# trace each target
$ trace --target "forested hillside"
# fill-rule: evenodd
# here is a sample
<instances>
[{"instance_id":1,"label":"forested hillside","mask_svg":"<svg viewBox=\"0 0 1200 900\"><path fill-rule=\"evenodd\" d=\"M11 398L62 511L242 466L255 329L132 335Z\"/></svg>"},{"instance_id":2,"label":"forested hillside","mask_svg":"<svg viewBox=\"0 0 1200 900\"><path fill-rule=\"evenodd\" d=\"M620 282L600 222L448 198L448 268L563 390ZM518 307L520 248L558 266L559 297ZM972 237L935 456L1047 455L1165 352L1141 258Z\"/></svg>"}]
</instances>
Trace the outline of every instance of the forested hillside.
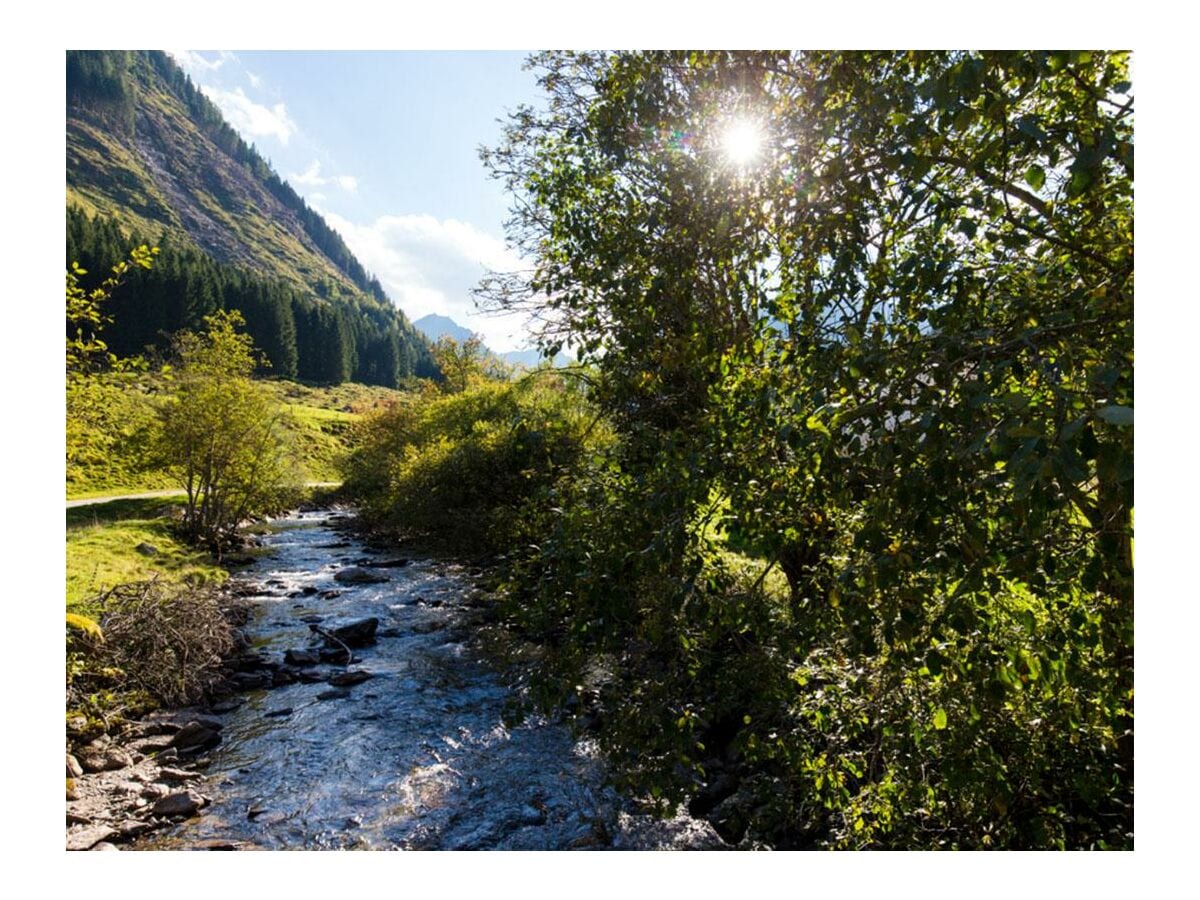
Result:
<instances>
[{"instance_id":1,"label":"forested hillside","mask_svg":"<svg viewBox=\"0 0 1200 900\"><path fill-rule=\"evenodd\" d=\"M145 242L162 247L159 267L140 274L110 311L114 318L106 339L119 354L133 354L151 346L162 350L173 331L198 327L204 316L222 308L241 308L257 344L269 357L273 374L327 384L350 380L394 386L406 377L434 375L427 343L322 218L225 122L219 111L163 52L72 51L67 54L67 260L101 273L123 256L128 245Z\"/></svg>"}]
</instances>

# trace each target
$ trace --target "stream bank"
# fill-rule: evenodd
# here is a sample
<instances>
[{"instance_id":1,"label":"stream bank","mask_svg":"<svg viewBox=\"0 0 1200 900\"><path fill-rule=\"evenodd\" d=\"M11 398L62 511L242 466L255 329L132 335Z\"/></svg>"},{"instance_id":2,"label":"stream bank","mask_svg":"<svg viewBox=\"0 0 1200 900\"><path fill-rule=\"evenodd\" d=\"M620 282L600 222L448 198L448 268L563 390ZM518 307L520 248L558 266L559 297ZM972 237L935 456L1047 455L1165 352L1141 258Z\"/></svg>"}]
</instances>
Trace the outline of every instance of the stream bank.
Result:
<instances>
[{"instance_id":1,"label":"stream bank","mask_svg":"<svg viewBox=\"0 0 1200 900\"><path fill-rule=\"evenodd\" d=\"M141 849L600 849L714 848L724 846L709 824L683 815L667 821L638 813L605 782L605 763L590 742L578 740L565 726L538 717L508 725L505 714L513 695L473 645L479 603L467 572L456 562L373 548L348 530L350 520L343 512L315 511L283 516L263 542L272 552L240 573L233 587L251 607L243 632L252 647L230 662L232 696L211 706L152 717L133 729L127 752L145 757L132 765L76 780L77 790L88 793L91 778L117 785L127 802L106 818L86 814L82 800L68 804L68 814L87 819L69 827L68 841ZM198 729L207 733L200 745L183 747Z\"/></svg>"}]
</instances>

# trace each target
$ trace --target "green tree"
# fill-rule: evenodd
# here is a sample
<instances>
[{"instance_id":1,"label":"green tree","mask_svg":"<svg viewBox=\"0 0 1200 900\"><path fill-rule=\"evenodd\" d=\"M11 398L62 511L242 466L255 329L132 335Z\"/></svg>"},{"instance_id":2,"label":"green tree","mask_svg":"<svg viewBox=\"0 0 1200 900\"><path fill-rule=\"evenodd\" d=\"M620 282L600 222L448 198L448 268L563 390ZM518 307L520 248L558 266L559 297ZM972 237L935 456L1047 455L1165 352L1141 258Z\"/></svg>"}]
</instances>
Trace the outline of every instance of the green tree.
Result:
<instances>
[{"instance_id":1,"label":"green tree","mask_svg":"<svg viewBox=\"0 0 1200 900\"><path fill-rule=\"evenodd\" d=\"M485 373L486 351L480 338L476 334L463 341L459 341L449 336L443 336L434 345L431 352L435 363L442 375L442 383L444 390L450 393L460 393L483 378Z\"/></svg>"},{"instance_id":2,"label":"green tree","mask_svg":"<svg viewBox=\"0 0 1200 900\"><path fill-rule=\"evenodd\" d=\"M242 520L270 509L293 483L291 462L282 409L262 386L250 379L257 361L250 337L236 330L245 322L235 310L206 317L206 333L183 332L176 339L175 397L162 410L162 453L188 490L183 527L192 540L209 542L219 554Z\"/></svg>"},{"instance_id":3,"label":"green tree","mask_svg":"<svg viewBox=\"0 0 1200 900\"><path fill-rule=\"evenodd\" d=\"M146 367L139 358L118 358L99 334L112 320L109 307L115 293L135 271L151 268L159 250L142 245L131 250L127 259L116 263L101 283L89 290L81 282L88 272L73 260L66 273L66 462L68 479L74 478L82 466L102 464L124 436L143 432L149 423L140 420L138 405L129 403L125 391L133 377Z\"/></svg>"},{"instance_id":4,"label":"green tree","mask_svg":"<svg viewBox=\"0 0 1200 900\"><path fill-rule=\"evenodd\" d=\"M525 584L579 649L633 648L629 671L688 671L692 683L674 682L693 710L665 723L651 687L623 685L625 737L646 741L633 765L661 783L717 731L769 775L758 799L778 834L814 834L839 845L921 841L936 831L958 846L1127 844L1132 830L1133 104L1127 53L1077 52L551 53L534 58L549 100L544 111L522 110L485 162L519 197L509 235L536 263L531 276L493 279L484 292L497 306L542 312L546 350L570 340L599 373L593 397L620 430L622 449L578 502L604 497L620 528L585 510L567 510L556 536L533 550ZM785 608L762 616L749 600L705 605L704 592L719 582L711 555L713 517L720 517L730 546L783 571L788 585ZM734 691L725 656L754 671L754 690Z\"/></svg>"}]
</instances>

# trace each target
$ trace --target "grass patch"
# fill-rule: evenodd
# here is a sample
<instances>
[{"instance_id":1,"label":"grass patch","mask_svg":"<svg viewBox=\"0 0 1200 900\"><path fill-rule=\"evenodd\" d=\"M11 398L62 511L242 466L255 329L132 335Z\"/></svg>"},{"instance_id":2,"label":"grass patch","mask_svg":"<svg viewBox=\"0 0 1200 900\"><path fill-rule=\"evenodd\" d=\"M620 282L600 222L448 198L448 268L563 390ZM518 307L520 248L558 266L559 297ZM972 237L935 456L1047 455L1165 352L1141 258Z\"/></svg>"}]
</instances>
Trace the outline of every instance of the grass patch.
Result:
<instances>
[{"instance_id":1,"label":"grass patch","mask_svg":"<svg viewBox=\"0 0 1200 900\"><path fill-rule=\"evenodd\" d=\"M222 583L229 574L214 562L208 553L187 544L175 536L169 510L179 502L172 499L116 501L67 511L66 557L67 569L66 598L68 610L86 615L93 611L87 602L99 593L119 584L158 577L169 582ZM134 549L141 543L151 544L159 553L149 556Z\"/></svg>"}]
</instances>

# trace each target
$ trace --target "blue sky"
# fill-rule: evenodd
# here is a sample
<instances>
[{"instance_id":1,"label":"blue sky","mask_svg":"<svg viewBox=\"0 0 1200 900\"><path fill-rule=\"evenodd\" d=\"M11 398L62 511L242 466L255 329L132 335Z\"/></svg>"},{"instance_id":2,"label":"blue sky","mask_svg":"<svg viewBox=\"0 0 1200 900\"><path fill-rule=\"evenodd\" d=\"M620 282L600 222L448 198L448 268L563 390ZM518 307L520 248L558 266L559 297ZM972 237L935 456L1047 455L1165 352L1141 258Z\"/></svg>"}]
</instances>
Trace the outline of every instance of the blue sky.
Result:
<instances>
[{"instance_id":1,"label":"blue sky","mask_svg":"<svg viewBox=\"0 0 1200 900\"><path fill-rule=\"evenodd\" d=\"M525 53L502 51L466 52L406 51L402 52L212 51L174 50L170 53L247 140L340 232L360 261L381 280L393 300L413 319L434 311L482 333L491 348L502 351L524 346L525 330L520 319L478 315L469 292L486 269L511 269L521 264L505 247L503 225L509 203L500 185L488 178L476 155L479 144L495 145L506 111L540 99L533 74L522 70Z\"/></svg>"}]
</instances>

